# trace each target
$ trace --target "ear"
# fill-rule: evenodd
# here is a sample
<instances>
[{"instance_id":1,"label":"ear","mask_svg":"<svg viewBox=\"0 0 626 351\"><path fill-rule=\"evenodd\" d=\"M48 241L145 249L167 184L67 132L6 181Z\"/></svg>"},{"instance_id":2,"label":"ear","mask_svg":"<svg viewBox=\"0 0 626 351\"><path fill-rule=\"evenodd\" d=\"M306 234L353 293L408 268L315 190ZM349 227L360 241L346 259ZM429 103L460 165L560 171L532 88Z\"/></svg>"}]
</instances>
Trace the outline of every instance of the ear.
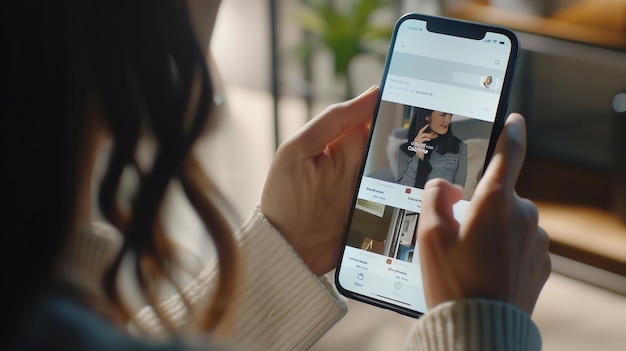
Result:
<instances>
[{"instance_id":1,"label":"ear","mask_svg":"<svg viewBox=\"0 0 626 351\"><path fill-rule=\"evenodd\" d=\"M431 119L431 116L427 116L426 115L425 120L430 123Z\"/></svg>"}]
</instances>

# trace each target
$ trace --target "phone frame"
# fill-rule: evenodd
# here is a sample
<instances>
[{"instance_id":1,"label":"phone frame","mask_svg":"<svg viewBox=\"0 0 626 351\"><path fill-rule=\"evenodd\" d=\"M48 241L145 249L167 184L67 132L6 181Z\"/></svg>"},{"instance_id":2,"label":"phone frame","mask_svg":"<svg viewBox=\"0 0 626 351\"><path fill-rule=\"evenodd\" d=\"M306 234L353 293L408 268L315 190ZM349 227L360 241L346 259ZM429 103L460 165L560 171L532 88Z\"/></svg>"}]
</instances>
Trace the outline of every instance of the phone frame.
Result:
<instances>
[{"instance_id":1,"label":"phone frame","mask_svg":"<svg viewBox=\"0 0 626 351\"><path fill-rule=\"evenodd\" d=\"M436 33L478 40L483 39L487 32L502 34L508 37L511 43L511 51L509 56L496 111L495 118L481 174L483 174L493 154L497 140L503 128L517 60L519 56L519 39L513 31L504 27L443 17L414 13L410 13L400 17L394 26L380 86L381 87L362 162L357 179L349 216L347 221L334 279L336 287L341 294L349 298L415 318L419 318L423 313L368 296L360 294L342 287L339 281L341 265L349 237L351 225L368 156L382 99L384 87L393 55L399 28L404 21L413 19L425 21L427 30Z\"/></svg>"}]
</instances>

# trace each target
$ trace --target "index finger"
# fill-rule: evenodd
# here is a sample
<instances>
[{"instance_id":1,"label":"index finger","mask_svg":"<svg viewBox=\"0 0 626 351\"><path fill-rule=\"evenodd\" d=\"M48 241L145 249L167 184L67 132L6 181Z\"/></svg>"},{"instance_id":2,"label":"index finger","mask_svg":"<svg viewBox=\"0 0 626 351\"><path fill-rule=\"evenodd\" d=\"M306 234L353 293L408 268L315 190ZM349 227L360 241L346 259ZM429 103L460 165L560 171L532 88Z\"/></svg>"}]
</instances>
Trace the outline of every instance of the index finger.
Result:
<instances>
[{"instance_id":1,"label":"index finger","mask_svg":"<svg viewBox=\"0 0 626 351\"><path fill-rule=\"evenodd\" d=\"M374 86L359 96L353 99L330 107L305 125L299 133L294 136L294 139L300 141L299 146L306 156L316 155L324 151L327 145L331 143L340 136L345 130L356 127L368 121L373 115L379 93L379 88Z\"/></svg>"},{"instance_id":2,"label":"index finger","mask_svg":"<svg viewBox=\"0 0 626 351\"><path fill-rule=\"evenodd\" d=\"M502 185L506 189L514 189L519 174L523 165L526 148L526 132L525 121L522 115L514 113L508 117L495 149L493 157L488 166L482 181L477 186L476 192L481 192L483 187L490 187L496 184Z\"/></svg>"}]
</instances>

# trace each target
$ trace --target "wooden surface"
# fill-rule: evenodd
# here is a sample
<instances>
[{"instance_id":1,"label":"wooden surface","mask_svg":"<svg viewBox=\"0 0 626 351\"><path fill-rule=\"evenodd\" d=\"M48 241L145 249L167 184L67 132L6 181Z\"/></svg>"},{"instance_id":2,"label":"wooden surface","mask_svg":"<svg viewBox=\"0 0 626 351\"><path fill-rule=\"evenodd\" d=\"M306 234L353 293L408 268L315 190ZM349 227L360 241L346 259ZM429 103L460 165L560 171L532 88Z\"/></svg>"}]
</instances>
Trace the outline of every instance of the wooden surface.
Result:
<instances>
[{"instance_id":1,"label":"wooden surface","mask_svg":"<svg viewBox=\"0 0 626 351\"><path fill-rule=\"evenodd\" d=\"M445 15L462 19L500 25L520 31L587 43L600 46L618 49L626 49L626 0L594 0L592 1L580 1L575 4L556 13L549 17L544 17L514 12L473 1L466 1L447 9Z\"/></svg>"},{"instance_id":2,"label":"wooden surface","mask_svg":"<svg viewBox=\"0 0 626 351\"><path fill-rule=\"evenodd\" d=\"M558 255L575 259L585 263L626 277L626 225L610 212L591 207L571 205L559 203L537 202L540 215L540 224L548 233L550 237L550 251Z\"/></svg>"},{"instance_id":3,"label":"wooden surface","mask_svg":"<svg viewBox=\"0 0 626 351\"><path fill-rule=\"evenodd\" d=\"M517 188L519 194L534 201L539 209L540 223L547 231L551 238L550 252L626 277L626 223L620 219L614 210L618 198L615 189L615 175L608 171L591 169L580 166L561 163L557 160L547 160L535 158L531 155L527 157L518 181Z\"/></svg>"}]
</instances>

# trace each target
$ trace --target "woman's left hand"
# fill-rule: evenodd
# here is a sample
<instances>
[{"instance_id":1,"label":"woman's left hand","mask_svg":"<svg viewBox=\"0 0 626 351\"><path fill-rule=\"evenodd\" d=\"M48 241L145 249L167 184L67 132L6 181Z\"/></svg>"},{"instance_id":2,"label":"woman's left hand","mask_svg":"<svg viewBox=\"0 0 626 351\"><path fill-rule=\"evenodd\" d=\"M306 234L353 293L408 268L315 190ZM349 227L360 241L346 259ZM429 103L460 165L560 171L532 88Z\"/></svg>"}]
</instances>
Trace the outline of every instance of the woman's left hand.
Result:
<instances>
[{"instance_id":1,"label":"woman's left hand","mask_svg":"<svg viewBox=\"0 0 626 351\"><path fill-rule=\"evenodd\" d=\"M271 167L262 193L261 210L272 225L279 231L298 253L314 274L320 276L330 271L336 266L343 235L354 194L357 175L362 159L369 130L369 123L373 114L380 90L375 86L353 100L331 106L307 124L295 135L280 146Z\"/></svg>"}]
</instances>

